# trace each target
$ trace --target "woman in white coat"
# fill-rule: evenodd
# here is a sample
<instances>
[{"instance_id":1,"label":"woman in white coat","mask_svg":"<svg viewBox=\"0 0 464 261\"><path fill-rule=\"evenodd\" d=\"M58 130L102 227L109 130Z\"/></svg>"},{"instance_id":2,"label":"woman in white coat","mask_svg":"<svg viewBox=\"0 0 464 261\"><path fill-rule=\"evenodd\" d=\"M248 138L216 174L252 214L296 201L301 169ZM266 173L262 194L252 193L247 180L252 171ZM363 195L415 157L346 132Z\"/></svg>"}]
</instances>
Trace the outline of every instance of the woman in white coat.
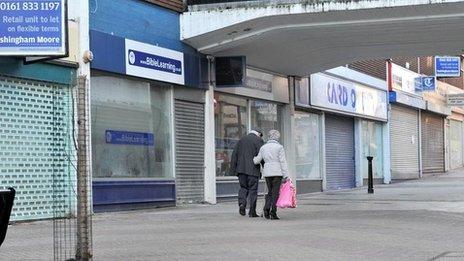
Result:
<instances>
[{"instance_id":1,"label":"woman in white coat","mask_svg":"<svg viewBox=\"0 0 464 261\"><path fill-rule=\"evenodd\" d=\"M279 192L282 180L288 178L288 170L284 147L279 143L280 135L279 131L275 130L271 130L268 135L269 139L266 144L261 147L259 153L253 160L255 164L259 164L264 160L263 176L266 180L268 192L265 198L265 204L263 214L266 219L271 219L278 220L276 204L279 196Z\"/></svg>"}]
</instances>

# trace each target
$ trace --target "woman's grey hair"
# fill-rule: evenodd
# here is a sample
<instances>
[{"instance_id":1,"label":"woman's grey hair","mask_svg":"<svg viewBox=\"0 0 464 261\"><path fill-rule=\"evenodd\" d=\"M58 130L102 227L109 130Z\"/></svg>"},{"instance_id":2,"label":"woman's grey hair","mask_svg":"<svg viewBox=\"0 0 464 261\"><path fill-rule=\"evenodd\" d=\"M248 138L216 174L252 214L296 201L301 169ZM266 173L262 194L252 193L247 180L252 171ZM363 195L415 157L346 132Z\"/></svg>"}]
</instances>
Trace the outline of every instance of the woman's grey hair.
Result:
<instances>
[{"instance_id":1,"label":"woman's grey hair","mask_svg":"<svg viewBox=\"0 0 464 261\"><path fill-rule=\"evenodd\" d=\"M268 134L268 136L270 140L274 140L278 141L280 139L280 135L281 136L279 131L277 130L270 130Z\"/></svg>"}]
</instances>

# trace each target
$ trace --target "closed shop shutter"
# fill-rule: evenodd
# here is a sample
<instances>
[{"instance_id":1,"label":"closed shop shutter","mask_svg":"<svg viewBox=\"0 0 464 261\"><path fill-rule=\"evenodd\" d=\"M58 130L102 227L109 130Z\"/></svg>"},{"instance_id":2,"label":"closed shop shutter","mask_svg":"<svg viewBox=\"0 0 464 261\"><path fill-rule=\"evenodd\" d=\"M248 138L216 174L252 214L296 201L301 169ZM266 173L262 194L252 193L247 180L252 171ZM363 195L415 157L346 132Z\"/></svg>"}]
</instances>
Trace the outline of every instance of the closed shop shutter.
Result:
<instances>
[{"instance_id":1,"label":"closed shop shutter","mask_svg":"<svg viewBox=\"0 0 464 261\"><path fill-rule=\"evenodd\" d=\"M422 130L422 144L423 172L424 174L431 173L435 173L444 172L444 120L441 116L426 112L423 112L421 116Z\"/></svg>"},{"instance_id":2,"label":"closed shop shutter","mask_svg":"<svg viewBox=\"0 0 464 261\"><path fill-rule=\"evenodd\" d=\"M451 169L454 169L459 168L463 166L463 153L462 140L463 136L462 129L462 122L454 120L450 120L450 165Z\"/></svg>"},{"instance_id":3,"label":"closed shop shutter","mask_svg":"<svg viewBox=\"0 0 464 261\"><path fill-rule=\"evenodd\" d=\"M75 183L76 152L72 140L72 105L70 86L0 77L0 189L14 187L17 193L12 214L12 220L25 220L49 218L69 215L73 212L72 207L75 203L75 194L73 190Z\"/></svg>"},{"instance_id":4,"label":"closed shop shutter","mask_svg":"<svg viewBox=\"0 0 464 261\"><path fill-rule=\"evenodd\" d=\"M176 170L176 193L178 203L191 203L203 201L204 197L204 104L184 101L179 100L175 100L175 124Z\"/></svg>"},{"instance_id":5,"label":"closed shop shutter","mask_svg":"<svg viewBox=\"0 0 464 261\"><path fill-rule=\"evenodd\" d=\"M392 108L390 124L391 146L391 171L392 179L410 179L419 178L419 117L418 110L393 105Z\"/></svg>"},{"instance_id":6,"label":"closed shop shutter","mask_svg":"<svg viewBox=\"0 0 464 261\"><path fill-rule=\"evenodd\" d=\"M325 118L325 143L326 151L326 186L327 190L333 190L351 188L355 187L355 171L354 148L354 122L352 118L330 115L327 114Z\"/></svg>"}]
</instances>

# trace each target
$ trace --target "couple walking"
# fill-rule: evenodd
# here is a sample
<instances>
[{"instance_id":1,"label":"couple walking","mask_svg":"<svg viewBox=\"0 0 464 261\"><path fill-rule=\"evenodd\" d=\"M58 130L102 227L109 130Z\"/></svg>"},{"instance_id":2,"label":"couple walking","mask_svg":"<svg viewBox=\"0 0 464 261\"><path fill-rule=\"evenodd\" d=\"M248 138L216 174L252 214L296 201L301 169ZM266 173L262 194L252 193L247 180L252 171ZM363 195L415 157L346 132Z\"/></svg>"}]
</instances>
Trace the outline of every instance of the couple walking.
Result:
<instances>
[{"instance_id":1,"label":"couple walking","mask_svg":"<svg viewBox=\"0 0 464 261\"><path fill-rule=\"evenodd\" d=\"M259 217L256 211L258 184L261 177L261 167L263 168L262 175L265 177L268 190L263 211L263 216L267 219L278 219L276 205L279 195L280 186L283 180L287 179L288 175L288 170L284 148L279 142L280 134L278 130L270 130L268 136L268 141L264 145L262 132L258 129L253 129L249 134L241 138L235 147L232 156L230 170L230 175L237 175L239 180L240 188L238 196L239 212L243 217L246 213L247 198L249 198L249 217Z\"/></svg>"}]
</instances>

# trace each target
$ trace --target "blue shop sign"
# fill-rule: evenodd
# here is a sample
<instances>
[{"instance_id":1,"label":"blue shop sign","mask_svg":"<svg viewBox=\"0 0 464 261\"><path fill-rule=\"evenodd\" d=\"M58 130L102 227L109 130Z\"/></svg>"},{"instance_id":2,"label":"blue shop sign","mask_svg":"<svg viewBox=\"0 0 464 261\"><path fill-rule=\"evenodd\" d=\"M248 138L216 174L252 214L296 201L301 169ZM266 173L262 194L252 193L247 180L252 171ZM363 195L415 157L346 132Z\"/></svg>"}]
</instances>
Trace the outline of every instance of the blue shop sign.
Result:
<instances>
[{"instance_id":1,"label":"blue shop sign","mask_svg":"<svg viewBox=\"0 0 464 261\"><path fill-rule=\"evenodd\" d=\"M48 56L58 56L66 54L66 32L65 27L66 23L65 16L66 8L64 5L64 0L38 0L32 1L2 0L0 4L0 55L9 55L28 56L37 55Z\"/></svg>"},{"instance_id":2,"label":"blue shop sign","mask_svg":"<svg viewBox=\"0 0 464 261\"><path fill-rule=\"evenodd\" d=\"M436 89L436 77L432 76L420 76L422 77L418 77L415 79L416 91L435 91Z\"/></svg>"},{"instance_id":3,"label":"blue shop sign","mask_svg":"<svg viewBox=\"0 0 464 261\"><path fill-rule=\"evenodd\" d=\"M132 132L124 131L106 130L106 143L110 144L129 145L151 146L154 145L154 136L152 133Z\"/></svg>"},{"instance_id":4,"label":"blue shop sign","mask_svg":"<svg viewBox=\"0 0 464 261\"><path fill-rule=\"evenodd\" d=\"M460 77L461 69L461 59L460 57L440 56L436 56L435 59L435 76L438 77Z\"/></svg>"}]
</instances>

